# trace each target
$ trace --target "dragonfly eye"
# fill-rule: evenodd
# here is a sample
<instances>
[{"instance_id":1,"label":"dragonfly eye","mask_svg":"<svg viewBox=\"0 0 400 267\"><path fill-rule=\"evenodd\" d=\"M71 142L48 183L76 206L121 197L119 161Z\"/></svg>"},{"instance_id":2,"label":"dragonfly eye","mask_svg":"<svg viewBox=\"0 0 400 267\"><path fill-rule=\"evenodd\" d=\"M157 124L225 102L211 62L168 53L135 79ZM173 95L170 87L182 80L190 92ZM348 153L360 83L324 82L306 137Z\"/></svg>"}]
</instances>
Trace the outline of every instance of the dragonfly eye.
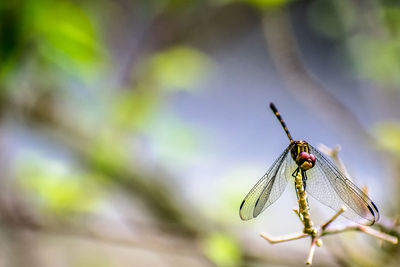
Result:
<instances>
[{"instance_id":1,"label":"dragonfly eye","mask_svg":"<svg viewBox=\"0 0 400 267\"><path fill-rule=\"evenodd\" d=\"M314 162L316 161L316 157L312 154L309 154L310 159L313 163Z\"/></svg>"},{"instance_id":2,"label":"dragonfly eye","mask_svg":"<svg viewBox=\"0 0 400 267\"><path fill-rule=\"evenodd\" d=\"M301 159L306 160L308 160L310 158L310 154L306 152L301 152L299 155Z\"/></svg>"}]
</instances>

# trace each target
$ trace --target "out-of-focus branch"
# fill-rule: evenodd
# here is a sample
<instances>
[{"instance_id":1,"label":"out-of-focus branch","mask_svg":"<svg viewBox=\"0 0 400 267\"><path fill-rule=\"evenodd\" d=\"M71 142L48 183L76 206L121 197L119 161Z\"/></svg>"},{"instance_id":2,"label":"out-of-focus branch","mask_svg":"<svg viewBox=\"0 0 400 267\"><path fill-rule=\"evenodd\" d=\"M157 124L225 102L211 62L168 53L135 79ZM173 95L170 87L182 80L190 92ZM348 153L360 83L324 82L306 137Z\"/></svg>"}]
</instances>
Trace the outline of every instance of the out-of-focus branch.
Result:
<instances>
[{"instance_id":1,"label":"out-of-focus branch","mask_svg":"<svg viewBox=\"0 0 400 267\"><path fill-rule=\"evenodd\" d=\"M331 157L334 161L336 165L339 169L348 179L352 180L350 175L341 159L339 158L338 154L341 148L338 144L335 148L329 148L329 147L323 144L320 144L318 147L323 153Z\"/></svg>"},{"instance_id":2,"label":"out-of-focus branch","mask_svg":"<svg viewBox=\"0 0 400 267\"><path fill-rule=\"evenodd\" d=\"M301 60L296 46L296 42L291 27L287 9L283 8L265 12L263 16L262 24L267 45L268 51L274 63L277 70L285 84L287 89L291 93L300 101L309 107L316 115L329 122L328 125L341 125L341 129L346 129L345 134L352 133L353 139L362 139L365 141L370 141L371 137L351 111L326 90L322 84L308 71Z\"/></svg>"},{"instance_id":3,"label":"out-of-focus branch","mask_svg":"<svg viewBox=\"0 0 400 267\"><path fill-rule=\"evenodd\" d=\"M157 225L146 225L137 224L129 226L134 226L135 230L141 233L140 235L129 233L131 232L122 231L115 227L114 222L100 216L91 217L96 220L96 225L100 224L106 226L99 228L89 222L82 220L78 222L62 222L44 218L37 217L34 222L29 220L10 220L10 217L6 217L1 213L0 226L3 230L14 232L28 232L40 234L67 236L72 238L87 239L95 240L101 242L120 246L124 246L139 249L154 251L164 254L171 254L186 257L197 258L202 261L206 262L207 260L202 254L200 250L192 240L191 238L187 238L168 232L160 232ZM19 215L14 212L14 217Z\"/></svg>"},{"instance_id":4,"label":"out-of-focus branch","mask_svg":"<svg viewBox=\"0 0 400 267\"><path fill-rule=\"evenodd\" d=\"M23 103L8 103L9 110L17 110L24 113L26 122L35 128L40 129L45 132L48 138L52 138L69 150L80 163L85 167L95 172L101 173L106 178L107 182L116 186L128 193L127 195L134 198L139 198L145 203L152 214L167 225L173 225L180 230L181 234L196 235L201 230L200 226L193 227L198 221L195 214L191 214L182 203L174 199L175 194L171 185L167 183L169 175L166 173L142 170L138 171L132 166L122 166L124 167L109 165L105 166L97 163L93 158L93 154L90 150L93 141L92 137L81 131L76 122L64 120L57 116L56 107L51 95L48 95L35 105L31 105Z\"/></svg>"}]
</instances>

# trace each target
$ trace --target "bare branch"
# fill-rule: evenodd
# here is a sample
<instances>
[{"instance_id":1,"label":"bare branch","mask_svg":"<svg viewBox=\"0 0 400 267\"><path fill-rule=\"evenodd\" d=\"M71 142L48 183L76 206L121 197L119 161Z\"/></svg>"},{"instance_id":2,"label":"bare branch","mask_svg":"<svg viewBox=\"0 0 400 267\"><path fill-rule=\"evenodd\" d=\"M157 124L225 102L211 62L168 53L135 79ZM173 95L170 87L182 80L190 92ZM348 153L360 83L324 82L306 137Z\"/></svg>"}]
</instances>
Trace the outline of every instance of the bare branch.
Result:
<instances>
[{"instance_id":1,"label":"bare branch","mask_svg":"<svg viewBox=\"0 0 400 267\"><path fill-rule=\"evenodd\" d=\"M323 231L322 235L338 234L339 233L350 231L361 231L369 235L379 239L385 241L389 242L393 244L398 244L398 238L394 236L389 235L383 232L379 231L367 226L361 225L346 225L348 226L344 226L337 228L324 231Z\"/></svg>"},{"instance_id":2,"label":"bare branch","mask_svg":"<svg viewBox=\"0 0 400 267\"><path fill-rule=\"evenodd\" d=\"M346 211L347 208L346 207L342 207L334 216L331 216L333 217L321 226L321 229L324 231L329 225L330 224L341 214L345 211Z\"/></svg>"},{"instance_id":3,"label":"bare branch","mask_svg":"<svg viewBox=\"0 0 400 267\"><path fill-rule=\"evenodd\" d=\"M282 237L277 238L273 239L269 237L268 237L266 233L260 233L261 238L262 237L270 243L272 243L271 244L284 242L294 240L303 238L308 236L308 234L304 233L299 233Z\"/></svg>"},{"instance_id":4,"label":"bare branch","mask_svg":"<svg viewBox=\"0 0 400 267\"><path fill-rule=\"evenodd\" d=\"M297 215L301 222L303 223L303 220L298 209L296 208L293 209L293 210Z\"/></svg>"},{"instance_id":5,"label":"bare branch","mask_svg":"<svg viewBox=\"0 0 400 267\"><path fill-rule=\"evenodd\" d=\"M312 238L311 244L308 257L305 263L307 265L311 265L312 263L312 262L314 255L315 251L315 247L316 247L318 238L317 237L313 237L315 238Z\"/></svg>"}]
</instances>

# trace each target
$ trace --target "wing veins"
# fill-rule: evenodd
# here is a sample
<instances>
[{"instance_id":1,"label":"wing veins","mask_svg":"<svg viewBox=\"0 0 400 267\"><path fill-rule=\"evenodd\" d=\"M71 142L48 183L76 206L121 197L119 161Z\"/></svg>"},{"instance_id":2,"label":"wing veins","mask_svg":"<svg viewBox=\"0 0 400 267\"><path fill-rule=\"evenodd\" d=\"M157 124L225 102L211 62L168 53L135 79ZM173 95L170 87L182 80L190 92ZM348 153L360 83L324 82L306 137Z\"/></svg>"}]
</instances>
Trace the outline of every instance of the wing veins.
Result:
<instances>
[{"instance_id":1,"label":"wing veins","mask_svg":"<svg viewBox=\"0 0 400 267\"><path fill-rule=\"evenodd\" d=\"M275 161L268 170L266 174L262 177L246 196L241 205L239 213L242 220L248 220L256 217L264 210L276 200L280 196L287 182L282 186L283 188L277 188L281 190L274 193L279 195L274 198L271 202L271 192L275 189L276 185L276 179L280 174L282 169L282 165L287 165L283 163L287 157L290 150L293 146L293 144L290 144ZM269 201L271 203L266 203Z\"/></svg>"},{"instance_id":2,"label":"wing veins","mask_svg":"<svg viewBox=\"0 0 400 267\"><path fill-rule=\"evenodd\" d=\"M355 214L368 221L369 224L372 224L379 219L379 212L375 205L366 194L341 173L341 171L319 151L310 145L310 147L317 158L317 162L320 161L321 163L317 163L315 167L319 169L320 173L325 177L319 179L324 179L328 181L330 186L343 203L351 209ZM326 205L334 209L338 209L337 203L333 203L318 196L316 192L311 193L312 189L307 190L310 194ZM343 215L351 220L356 221L350 214L345 212ZM328 167L329 172L322 167L322 164ZM368 211L372 217L369 216Z\"/></svg>"}]
</instances>

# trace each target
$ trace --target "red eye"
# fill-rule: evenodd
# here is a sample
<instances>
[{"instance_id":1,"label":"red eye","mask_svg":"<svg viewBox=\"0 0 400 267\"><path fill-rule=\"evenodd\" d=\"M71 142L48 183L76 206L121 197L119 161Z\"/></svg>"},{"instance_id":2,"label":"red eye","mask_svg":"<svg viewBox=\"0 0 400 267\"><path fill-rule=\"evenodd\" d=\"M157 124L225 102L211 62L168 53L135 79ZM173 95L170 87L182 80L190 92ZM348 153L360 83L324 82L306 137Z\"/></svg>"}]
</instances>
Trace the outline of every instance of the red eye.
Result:
<instances>
[{"instance_id":1,"label":"red eye","mask_svg":"<svg viewBox=\"0 0 400 267\"><path fill-rule=\"evenodd\" d=\"M306 152L301 152L299 155L301 159L302 159L306 160L310 158L310 154L309 154Z\"/></svg>"},{"instance_id":2,"label":"red eye","mask_svg":"<svg viewBox=\"0 0 400 267\"><path fill-rule=\"evenodd\" d=\"M310 156L310 160L313 162L317 161L316 160L316 157L312 154L308 155Z\"/></svg>"}]
</instances>

